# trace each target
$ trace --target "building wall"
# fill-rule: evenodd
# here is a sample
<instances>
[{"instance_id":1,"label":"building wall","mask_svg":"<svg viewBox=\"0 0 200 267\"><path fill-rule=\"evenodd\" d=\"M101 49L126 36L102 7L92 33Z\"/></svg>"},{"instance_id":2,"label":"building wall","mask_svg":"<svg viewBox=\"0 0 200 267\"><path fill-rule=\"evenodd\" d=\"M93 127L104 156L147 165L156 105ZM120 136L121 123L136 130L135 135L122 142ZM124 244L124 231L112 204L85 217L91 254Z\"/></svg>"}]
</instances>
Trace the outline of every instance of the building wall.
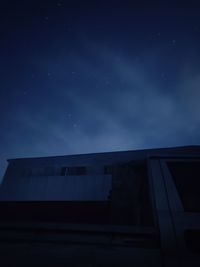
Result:
<instances>
[{"instance_id":1,"label":"building wall","mask_svg":"<svg viewBox=\"0 0 200 267\"><path fill-rule=\"evenodd\" d=\"M195 213L185 211L175 184L173 176L178 176L178 182L181 182L182 169L170 172L169 161L179 161L186 166L183 161L196 161L195 166L199 171L200 147L185 147L181 148L148 150L68 156L10 160L0 191L0 212L1 216L0 225L0 251L4 253L0 258L12 266L17 262L22 266L46 265L51 266L107 266L199 266L200 260L198 246L199 242L200 216L197 209L199 205L195 205ZM77 176L75 168L71 170L75 174L69 175L70 171L62 169L71 167L84 167L88 170ZM198 177L194 176L195 181L198 186ZM200 199L196 193L195 200ZM10 253L15 256L9 258Z\"/></svg>"}]
</instances>

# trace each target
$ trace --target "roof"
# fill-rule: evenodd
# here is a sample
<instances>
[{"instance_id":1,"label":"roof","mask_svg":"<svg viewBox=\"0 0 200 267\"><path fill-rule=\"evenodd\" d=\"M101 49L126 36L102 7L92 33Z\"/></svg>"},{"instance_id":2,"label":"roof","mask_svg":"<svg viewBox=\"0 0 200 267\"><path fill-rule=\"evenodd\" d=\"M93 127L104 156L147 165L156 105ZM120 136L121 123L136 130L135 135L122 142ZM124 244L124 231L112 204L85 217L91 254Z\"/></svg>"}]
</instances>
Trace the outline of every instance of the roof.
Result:
<instances>
[{"instance_id":1,"label":"roof","mask_svg":"<svg viewBox=\"0 0 200 267\"><path fill-rule=\"evenodd\" d=\"M65 157L86 156L103 155L108 154L106 155L125 153L143 153L147 154L152 153L161 153L166 151L166 152L170 150L170 152L175 152L181 150L181 153L184 149L187 153L190 150L196 150L200 152L200 145L190 145L186 146L178 146L170 147L152 148L143 149L129 150L113 151L109 152L105 152L89 153L71 154L63 155L47 156L33 157L29 157L15 158L7 159L8 162L15 160L33 159L50 158Z\"/></svg>"}]
</instances>

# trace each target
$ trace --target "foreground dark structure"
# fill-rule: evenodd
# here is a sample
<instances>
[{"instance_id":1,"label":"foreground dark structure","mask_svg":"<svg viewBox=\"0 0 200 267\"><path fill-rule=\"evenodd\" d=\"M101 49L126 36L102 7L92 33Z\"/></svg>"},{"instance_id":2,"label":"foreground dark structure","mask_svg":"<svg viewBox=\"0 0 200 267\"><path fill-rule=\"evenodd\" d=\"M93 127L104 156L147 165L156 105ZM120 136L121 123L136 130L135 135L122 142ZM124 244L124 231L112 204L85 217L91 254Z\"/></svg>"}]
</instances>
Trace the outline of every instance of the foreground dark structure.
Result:
<instances>
[{"instance_id":1,"label":"foreground dark structure","mask_svg":"<svg viewBox=\"0 0 200 267\"><path fill-rule=\"evenodd\" d=\"M200 146L195 146L118 152L36 158L10 159L7 170L0 188L0 256L1 266L160 266L200 266Z\"/></svg>"}]
</instances>

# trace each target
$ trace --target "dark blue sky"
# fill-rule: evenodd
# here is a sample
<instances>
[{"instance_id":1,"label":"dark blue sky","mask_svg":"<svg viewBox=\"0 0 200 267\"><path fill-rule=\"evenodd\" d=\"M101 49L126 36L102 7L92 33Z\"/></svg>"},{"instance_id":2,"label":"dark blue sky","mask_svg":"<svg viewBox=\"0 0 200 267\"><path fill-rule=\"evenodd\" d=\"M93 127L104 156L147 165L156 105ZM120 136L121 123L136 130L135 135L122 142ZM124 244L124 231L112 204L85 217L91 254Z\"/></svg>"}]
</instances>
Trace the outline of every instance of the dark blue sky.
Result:
<instances>
[{"instance_id":1,"label":"dark blue sky","mask_svg":"<svg viewBox=\"0 0 200 267\"><path fill-rule=\"evenodd\" d=\"M0 102L1 120L0 143L1 151L0 158L1 176L4 170L6 159L14 157L40 156L122 150L195 144L199 144L200 130L200 1L58 1L30 1L6 1L0 4L0 30L1 34L0 51Z\"/></svg>"}]
</instances>

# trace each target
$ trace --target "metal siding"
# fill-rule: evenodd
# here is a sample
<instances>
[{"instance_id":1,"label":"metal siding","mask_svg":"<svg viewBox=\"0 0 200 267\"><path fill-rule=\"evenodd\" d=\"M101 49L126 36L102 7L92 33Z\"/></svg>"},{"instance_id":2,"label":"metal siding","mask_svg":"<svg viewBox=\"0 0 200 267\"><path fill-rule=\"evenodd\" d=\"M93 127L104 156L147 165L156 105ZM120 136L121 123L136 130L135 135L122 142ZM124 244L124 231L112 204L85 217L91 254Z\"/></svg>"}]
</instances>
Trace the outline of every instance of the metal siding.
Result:
<instances>
[{"instance_id":1,"label":"metal siding","mask_svg":"<svg viewBox=\"0 0 200 267\"><path fill-rule=\"evenodd\" d=\"M0 200L3 201L68 201L103 201L107 200L109 193L111 189L112 177L109 175L92 175L76 176L72 176L49 176L17 177L14 180L13 178L11 183L6 183L1 187L0 194Z\"/></svg>"}]
</instances>

